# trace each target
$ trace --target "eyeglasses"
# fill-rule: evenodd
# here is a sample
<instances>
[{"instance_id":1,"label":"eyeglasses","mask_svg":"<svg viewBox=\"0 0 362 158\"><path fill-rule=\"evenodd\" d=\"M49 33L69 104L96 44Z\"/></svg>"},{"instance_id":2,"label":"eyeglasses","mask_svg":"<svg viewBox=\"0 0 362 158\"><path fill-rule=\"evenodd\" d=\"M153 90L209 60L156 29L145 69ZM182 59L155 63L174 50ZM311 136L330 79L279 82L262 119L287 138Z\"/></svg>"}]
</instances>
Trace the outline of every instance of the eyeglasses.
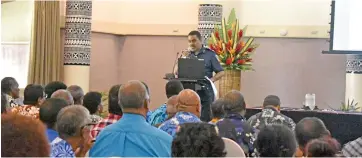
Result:
<instances>
[{"instance_id":1,"label":"eyeglasses","mask_svg":"<svg viewBox=\"0 0 362 158\"><path fill-rule=\"evenodd\" d=\"M49 96L47 94L43 94L43 98L47 98Z\"/></svg>"}]
</instances>

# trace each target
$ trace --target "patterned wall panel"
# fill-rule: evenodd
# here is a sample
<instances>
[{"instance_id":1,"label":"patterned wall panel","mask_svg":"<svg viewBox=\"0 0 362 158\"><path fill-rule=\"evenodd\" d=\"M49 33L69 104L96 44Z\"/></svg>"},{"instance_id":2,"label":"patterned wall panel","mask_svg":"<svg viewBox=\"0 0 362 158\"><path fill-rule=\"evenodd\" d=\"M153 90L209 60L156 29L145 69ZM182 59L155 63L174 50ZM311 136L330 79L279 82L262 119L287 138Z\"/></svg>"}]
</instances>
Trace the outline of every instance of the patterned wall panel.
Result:
<instances>
[{"instance_id":1,"label":"patterned wall panel","mask_svg":"<svg viewBox=\"0 0 362 158\"><path fill-rule=\"evenodd\" d=\"M92 5L92 1L88 0L77 1L67 0L66 3L66 12L65 35L64 58L64 65L83 65L88 66L90 65L91 47L91 27Z\"/></svg>"},{"instance_id":2,"label":"patterned wall panel","mask_svg":"<svg viewBox=\"0 0 362 158\"><path fill-rule=\"evenodd\" d=\"M216 4L200 4L199 6L198 25L198 30L201 34L203 39L203 43L206 44L207 44L207 40L211 35L216 25L217 26L221 26L222 17L223 13L222 5Z\"/></svg>"},{"instance_id":3,"label":"patterned wall panel","mask_svg":"<svg viewBox=\"0 0 362 158\"><path fill-rule=\"evenodd\" d=\"M352 73L350 72L358 73L362 73L362 55L347 55L346 68L346 73Z\"/></svg>"}]
</instances>

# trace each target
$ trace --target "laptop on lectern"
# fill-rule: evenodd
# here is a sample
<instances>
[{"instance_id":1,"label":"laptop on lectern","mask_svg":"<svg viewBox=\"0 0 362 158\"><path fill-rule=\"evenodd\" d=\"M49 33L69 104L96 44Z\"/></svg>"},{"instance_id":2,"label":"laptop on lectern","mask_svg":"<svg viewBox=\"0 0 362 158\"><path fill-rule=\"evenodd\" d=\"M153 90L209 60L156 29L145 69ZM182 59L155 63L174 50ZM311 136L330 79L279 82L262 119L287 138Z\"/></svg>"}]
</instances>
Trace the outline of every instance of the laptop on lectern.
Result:
<instances>
[{"instance_id":1,"label":"laptop on lectern","mask_svg":"<svg viewBox=\"0 0 362 158\"><path fill-rule=\"evenodd\" d=\"M178 78L197 79L204 79L205 77L205 64L204 59L197 59L183 58L179 58L178 61Z\"/></svg>"}]
</instances>

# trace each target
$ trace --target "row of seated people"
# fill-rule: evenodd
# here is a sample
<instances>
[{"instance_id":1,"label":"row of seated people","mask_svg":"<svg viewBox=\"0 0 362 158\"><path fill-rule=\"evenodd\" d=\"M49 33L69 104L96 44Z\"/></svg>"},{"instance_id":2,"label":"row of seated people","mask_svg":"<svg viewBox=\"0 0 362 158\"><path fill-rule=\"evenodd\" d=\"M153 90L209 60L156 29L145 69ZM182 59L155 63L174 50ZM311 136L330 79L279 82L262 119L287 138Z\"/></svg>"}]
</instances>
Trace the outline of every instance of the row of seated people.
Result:
<instances>
[{"instance_id":1,"label":"row of seated people","mask_svg":"<svg viewBox=\"0 0 362 158\"><path fill-rule=\"evenodd\" d=\"M321 120L317 118L305 118L296 124L293 120L279 113L280 99L276 96L270 95L265 98L263 111L246 120L244 116L246 107L244 98L239 91L232 91L212 104L213 120L208 123L204 123L199 119L201 108L200 99L196 92L183 88L181 82L171 81L166 84L166 94L169 100L154 111L149 110L150 91L145 83L138 81L130 81L123 85L115 85L110 89L108 97L108 115L103 118L98 115L102 112L101 94L97 92L88 92L85 96L79 86L67 86L60 82L50 82L44 89L41 85L30 84L25 88L23 105L14 102L19 92L16 80L12 78L4 78L2 82L2 132L2 152L2 156L41 156L62 157L89 156L93 157L128 156L197 157L206 156L210 157L235 156L271 156L275 157L308 156L337 156L342 154L346 156L361 156L361 141L362 137L345 145L343 151L335 139L331 138L330 133ZM230 140L240 148L231 148L227 140ZM237 152L233 149L240 149L242 152Z\"/></svg>"}]
</instances>

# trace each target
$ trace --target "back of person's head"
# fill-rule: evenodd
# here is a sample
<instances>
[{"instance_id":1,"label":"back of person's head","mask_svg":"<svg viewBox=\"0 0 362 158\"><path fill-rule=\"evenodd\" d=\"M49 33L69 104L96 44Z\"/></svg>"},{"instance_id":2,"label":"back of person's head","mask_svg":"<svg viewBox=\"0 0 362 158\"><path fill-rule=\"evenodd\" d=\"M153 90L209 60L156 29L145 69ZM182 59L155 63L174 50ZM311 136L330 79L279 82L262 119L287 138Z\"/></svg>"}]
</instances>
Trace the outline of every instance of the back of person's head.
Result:
<instances>
[{"instance_id":1,"label":"back of person's head","mask_svg":"<svg viewBox=\"0 0 362 158\"><path fill-rule=\"evenodd\" d=\"M28 84L24 90L24 99L23 103L26 105L40 105L44 101L46 97L44 92L44 88L40 85L36 84Z\"/></svg>"},{"instance_id":2,"label":"back of person's head","mask_svg":"<svg viewBox=\"0 0 362 158\"><path fill-rule=\"evenodd\" d=\"M177 80L172 80L168 82L167 83L165 89L167 98L170 98L171 96L178 95L184 88L181 82Z\"/></svg>"},{"instance_id":3,"label":"back of person's head","mask_svg":"<svg viewBox=\"0 0 362 158\"><path fill-rule=\"evenodd\" d=\"M84 97L83 102L83 106L87 108L89 110L90 114L94 114L98 112L96 111L99 111L101 105L102 97L101 93L97 92L88 92Z\"/></svg>"},{"instance_id":4,"label":"back of person's head","mask_svg":"<svg viewBox=\"0 0 362 158\"><path fill-rule=\"evenodd\" d=\"M68 106L61 109L57 116L56 129L58 132L60 137L66 139L67 139L71 137L81 137L84 133L85 132L84 127L89 125L91 123L90 114L88 110L84 107L81 105L71 105L73 106ZM86 134L89 134L89 130L88 133Z\"/></svg>"},{"instance_id":5,"label":"back of person's head","mask_svg":"<svg viewBox=\"0 0 362 158\"><path fill-rule=\"evenodd\" d=\"M1 93L1 114L6 113L7 112L7 108L8 102L6 97L4 93Z\"/></svg>"},{"instance_id":6,"label":"back of person's head","mask_svg":"<svg viewBox=\"0 0 362 158\"><path fill-rule=\"evenodd\" d=\"M39 120L35 119L29 119L29 117L20 115L12 114L5 114L1 116L1 156L4 157L49 157L50 153L50 147L47 139L45 133L45 126Z\"/></svg>"},{"instance_id":7,"label":"back of person's head","mask_svg":"<svg viewBox=\"0 0 362 158\"><path fill-rule=\"evenodd\" d=\"M340 150L340 145L336 139L329 137L320 137L322 138L314 139L308 142L305 148L305 152L308 157L335 157Z\"/></svg>"},{"instance_id":8,"label":"back of person's head","mask_svg":"<svg viewBox=\"0 0 362 158\"><path fill-rule=\"evenodd\" d=\"M172 157L223 157L226 155L225 150L225 145L223 140L218 134L216 127L214 125L206 123L187 123L180 125L179 131L176 134L176 136L172 143Z\"/></svg>"},{"instance_id":9,"label":"back of person's head","mask_svg":"<svg viewBox=\"0 0 362 158\"><path fill-rule=\"evenodd\" d=\"M270 106L276 107L280 107L281 103L279 97L275 95L269 95L264 99L263 106L263 107Z\"/></svg>"},{"instance_id":10,"label":"back of person's head","mask_svg":"<svg viewBox=\"0 0 362 158\"><path fill-rule=\"evenodd\" d=\"M118 115L122 115L123 114L122 109L119 104L118 96L119 90L121 86L121 84L117 85L112 86L110 90L109 89L108 98L108 109L109 113Z\"/></svg>"},{"instance_id":11,"label":"back of person's head","mask_svg":"<svg viewBox=\"0 0 362 158\"><path fill-rule=\"evenodd\" d=\"M225 113L223 108L224 104L223 98L222 100L221 98L215 101L211 104L211 109L213 117L214 118L223 118Z\"/></svg>"},{"instance_id":12,"label":"back of person's head","mask_svg":"<svg viewBox=\"0 0 362 158\"><path fill-rule=\"evenodd\" d=\"M179 94L177 98L177 110L180 111L188 112L192 113L197 116L200 117L201 113L201 101L199 95L194 91L190 89L183 89Z\"/></svg>"},{"instance_id":13,"label":"back of person's head","mask_svg":"<svg viewBox=\"0 0 362 158\"><path fill-rule=\"evenodd\" d=\"M16 78L10 77L6 77L1 80L1 92L12 96L13 97L19 97L19 88L18 90L19 85L18 82L14 79Z\"/></svg>"},{"instance_id":14,"label":"back of person's head","mask_svg":"<svg viewBox=\"0 0 362 158\"><path fill-rule=\"evenodd\" d=\"M148 95L150 95L150 90L148 86L145 82L141 81L141 82L145 87Z\"/></svg>"},{"instance_id":15,"label":"back of person's head","mask_svg":"<svg viewBox=\"0 0 362 158\"><path fill-rule=\"evenodd\" d=\"M70 92L64 89L60 89L56 91L52 94L51 98L58 98L66 100L69 105L73 105L74 103L73 97L72 96Z\"/></svg>"},{"instance_id":16,"label":"back of person's head","mask_svg":"<svg viewBox=\"0 0 362 158\"><path fill-rule=\"evenodd\" d=\"M323 121L318 118L314 117L307 117L305 118L304 118L298 122L295 128L295 133L298 143L301 148L304 148L305 146L310 140L322 137L323 136L328 136L331 134L330 133L324 124Z\"/></svg>"},{"instance_id":17,"label":"back of person's head","mask_svg":"<svg viewBox=\"0 0 362 158\"><path fill-rule=\"evenodd\" d=\"M41 106L40 105L39 114L39 119L49 128L53 129L55 125L57 117L58 114L61 109L67 106L68 106L68 104L64 99L56 98L50 98L46 100L45 100Z\"/></svg>"},{"instance_id":18,"label":"back of person's head","mask_svg":"<svg viewBox=\"0 0 362 158\"><path fill-rule=\"evenodd\" d=\"M223 97L224 103L225 101L224 109L225 113L241 113L245 112L246 108L246 104L243 96L240 91L233 90L229 92Z\"/></svg>"},{"instance_id":19,"label":"back of person's head","mask_svg":"<svg viewBox=\"0 0 362 158\"><path fill-rule=\"evenodd\" d=\"M73 98L74 102L74 104L78 105L82 105L82 101L84 96L84 92L82 88L80 86L74 85L72 85L67 88L67 89L71 94Z\"/></svg>"},{"instance_id":20,"label":"back of person's head","mask_svg":"<svg viewBox=\"0 0 362 158\"><path fill-rule=\"evenodd\" d=\"M119 102L123 112L127 112L130 110L137 110L135 111L140 112L145 115L146 115L147 111L148 111L149 97L147 90L145 86L142 82L134 80L133 81L129 81L125 84L120 87L119 93L118 98L119 96Z\"/></svg>"},{"instance_id":21,"label":"back of person's head","mask_svg":"<svg viewBox=\"0 0 362 158\"><path fill-rule=\"evenodd\" d=\"M263 127L259 133L255 142L255 145L257 150L260 157L292 157L294 154L296 150L297 146L297 144L293 131L286 126L278 124L270 124L272 125L267 125Z\"/></svg>"},{"instance_id":22,"label":"back of person's head","mask_svg":"<svg viewBox=\"0 0 362 158\"><path fill-rule=\"evenodd\" d=\"M54 92L60 89L62 89L66 90L67 88L67 86L62 82L58 81L54 81L49 83L45 86L45 90L44 90L48 98L50 98Z\"/></svg>"}]
</instances>

